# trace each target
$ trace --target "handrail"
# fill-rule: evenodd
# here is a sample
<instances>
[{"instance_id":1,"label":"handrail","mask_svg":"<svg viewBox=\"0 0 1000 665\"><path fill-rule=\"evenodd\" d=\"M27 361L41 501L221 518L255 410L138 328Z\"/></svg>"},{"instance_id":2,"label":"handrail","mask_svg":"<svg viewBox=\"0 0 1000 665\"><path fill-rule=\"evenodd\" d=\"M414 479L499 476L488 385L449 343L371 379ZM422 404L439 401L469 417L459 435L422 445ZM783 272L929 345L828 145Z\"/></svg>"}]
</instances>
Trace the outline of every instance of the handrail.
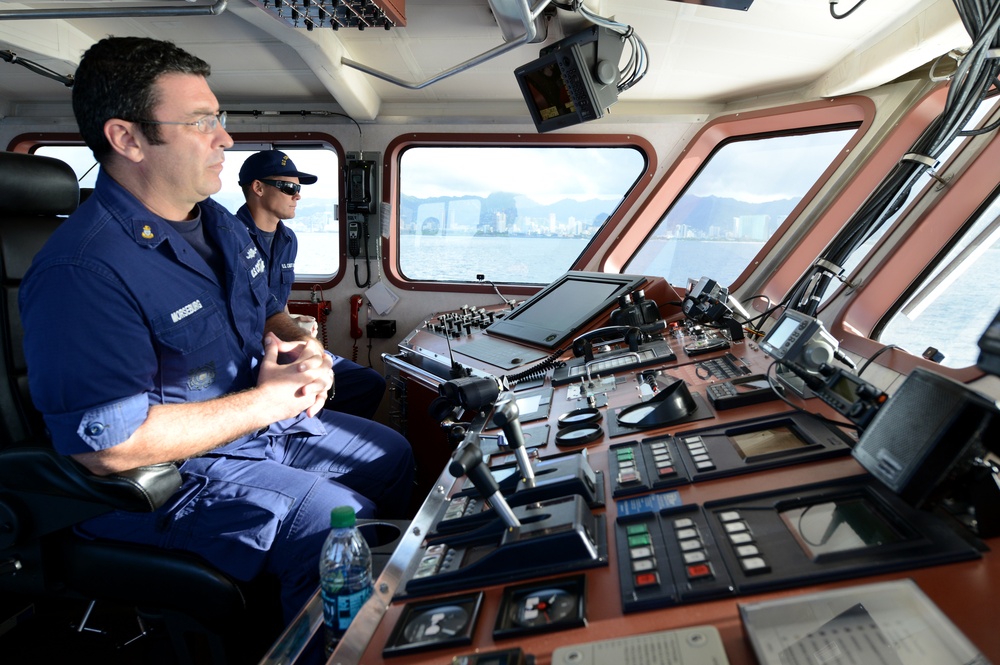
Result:
<instances>
[{"instance_id":1,"label":"handrail","mask_svg":"<svg viewBox=\"0 0 1000 665\"><path fill-rule=\"evenodd\" d=\"M217 0L213 5L185 6L177 6L110 8L45 9L9 10L0 10L0 20L19 20L129 17L213 15L221 15L226 9L229 0Z\"/></svg>"},{"instance_id":2,"label":"handrail","mask_svg":"<svg viewBox=\"0 0 1000 665\"><path fill-rule=\"evenodd\" d=\"M525 34L518 39L498 46L438 74L422 82L409 82L370 67L347 58L341 58L341 63L345 66L352 68L398 86L413 90L418 90L458 73L460 73L520 46L531 42L536 36L536 27L534 21L548 5L552 0L544 0L533 10L528 7L527 0L517 0L521 11Z\"/></svg>"}]
</instances>

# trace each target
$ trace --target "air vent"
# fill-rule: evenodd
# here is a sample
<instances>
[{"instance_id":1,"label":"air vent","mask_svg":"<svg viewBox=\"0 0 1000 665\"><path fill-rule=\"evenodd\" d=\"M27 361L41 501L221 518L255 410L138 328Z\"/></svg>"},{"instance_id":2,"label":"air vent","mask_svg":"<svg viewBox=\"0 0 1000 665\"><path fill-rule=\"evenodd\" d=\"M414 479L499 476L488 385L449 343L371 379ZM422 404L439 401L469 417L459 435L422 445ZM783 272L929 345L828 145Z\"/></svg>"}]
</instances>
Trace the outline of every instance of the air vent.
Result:
<instances>
[{"instance_id":1,"label":"air vent","mask_svg":"<svg viewBox=\"0 0 1000 665\"><path fill-rule=\"evenodd\" d=\"M405 0L251 0L257 5L291 26L308 30L319 29L334 29L347 28L351 29L382 28L388 30L394 27L405 27Z\"/></svg>"}]
</instances>

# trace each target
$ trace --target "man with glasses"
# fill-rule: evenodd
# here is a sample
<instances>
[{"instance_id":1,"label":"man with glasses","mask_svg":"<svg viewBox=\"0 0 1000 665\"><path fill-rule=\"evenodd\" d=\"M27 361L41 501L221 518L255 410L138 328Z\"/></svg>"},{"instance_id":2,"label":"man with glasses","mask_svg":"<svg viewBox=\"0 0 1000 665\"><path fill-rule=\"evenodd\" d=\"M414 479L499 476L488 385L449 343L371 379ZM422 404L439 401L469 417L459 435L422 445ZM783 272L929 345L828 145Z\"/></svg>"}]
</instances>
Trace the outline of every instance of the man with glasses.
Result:
<instances>
[{"instance_id":1,"label":"man with glasses","mask_svg":"<svg viewBox=\"0 0 1000 665\"><path fill-rule=\"evenodd\" d=\"M155 513L113 512L82 523L86 534L195 552L223 571L244 581L266 572L279 578L285 617L291 619L318 587L318 556L329 528L330 508L351 505L361 517L405 515L412 483L413 457L407 441L395 431L367 419L323 409L332 381L332 362L320 343L295 325L280 330L271 314L266 264L243 224L209 197L220 189L225 149L233 145L216 98L208 86L208 63L168 43L140 37L102 39L85 53L76 73L71 97L80 132L101 166L94 193L60 226L34 260L19 293L31 394L49 429L54 447L100 475L160 462L177 462L184 486Z\"/></svg>"},{"instance_id":2,"label":"man with glasses","mask_svg":"<svg viewBox=\"0 0 1000 665\"><path fill-rule=\"evenodd\" d=\"M289 315L287 302L295 280L295 262L297 254L297 239L294 232L282 221L294 218L297 204L301 197L301 186L314 184L318 179L315 175L300 172L287 154L278 150L264 150L247 157L240 170L238 183L242 189L246 203L236 212L236 216L245 224L258 249L265 258L272 301L268 305L268 316L277 316L280 311L315 335L315 318ZM380 373L339 356L332 355L336 390L326 405L330 408L370 419L374 416L384 395L386 384Z\"/></svg>"}]
</instances>

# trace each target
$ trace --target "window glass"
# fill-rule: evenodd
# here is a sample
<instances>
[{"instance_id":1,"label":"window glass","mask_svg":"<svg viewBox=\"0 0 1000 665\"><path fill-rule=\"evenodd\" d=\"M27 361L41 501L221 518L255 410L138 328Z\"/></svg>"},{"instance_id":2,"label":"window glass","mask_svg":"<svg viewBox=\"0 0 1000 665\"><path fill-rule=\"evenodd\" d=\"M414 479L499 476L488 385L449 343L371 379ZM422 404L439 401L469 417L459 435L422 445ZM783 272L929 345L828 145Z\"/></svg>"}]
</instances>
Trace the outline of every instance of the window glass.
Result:
<instances>
[{"instance_id":1,"label":"window glass","mask_svg":"<svg viewBox=\"0 0 1000 665\"><path fill-rule=\"evenodd\" d=\"M295 264L296 282L326 281L336 275L340 264L338 211L340 192L339 160L335 150L319 148L293 148L285 146L273 146L289 156L299 171L317 176L317 183L302 186L294 218L282 221L297 234L298 252ZM226 152L222 189L213 198L234 213L243 205L244 199L238 180L239 170L246 158L262 149L270 149L272 146L256 146L249 150L238 144Z\"/></svg>"},{"instance_id":2,"label":"window glass","mask_svg":"<svg viewBox=\"0 0 1000 665\"><path fill-rule=\"evenodd\" d=\"M340 191L338 156L334 150L319 148L291 148L280 145L279 149L288 154L299 171L318 175L316 184L303 186L294 219L283 221L296 233L299 243L298 255L296 259L296 278L298 282L325 281L337 274L340 262L339 241L338 206ZM234 213L243 205L244 199L238 180L239 171L245 159L261 149L270 149L269 145L255 145L251 148L237 145L227 151L222 176L222 189L212 198ZM35 153L60 159L68 163L77 174L81 187L92 187L96 184L97 167L90 149L85 146L53 146L38 146Z\"/></svg>"},{"instance_id":3,"label":"window glass","mask_svg":"<svg viewBox=\"0 0 1000 665\"><path fill-rule=\"evenodd\" d=\"M95 186L98 170L98 166L90 149L83 145L41 145L34 150L34 154L55 158L67 163L75 172L81 188L91 188Z\"/></svg>"},{"instance_id":4,"label":"window glass","mask_svg":"<svg viewBox=\"0 0 1000 665\"><path fill-rule=\"evenodd\" d=\"M844 148L857 129L851 128L787 135L772 135L731 140L716 150L654 229L643 246L625 267L626 273L662 276L672 284L685 287L688 280L708 276L723 285L730 285L742 273L819 177Z\"/></svg>"},{"instance_id":5,"label":"window glass","mask_svg":"<svg viewBox=\"0 0 1000 665\"><path fill-rule=\"evenodd\" d=\"M1000 242L1000 197L996 197L952 248L946 254L902 308L895 313L879 335L878 341L898 346L915 355L920 355L929 347L934 347L944 355L941 365L957 368L975 364L978 358L978 340L1000 308Z\"/></svg>"},{"instance_id":6,"label":"window glass","mask_svg":"<svg viewBox=\"0 0 1000 665\"><path fill-rule=\"evenodd\" d=\"M478 274L493 282L547 284L569 270L608 218L612 215L647 166L645 156L636 148L608 147L410 147L400 157L399 270L409 280L475 282Z\"/></svg>"}]
</instances>

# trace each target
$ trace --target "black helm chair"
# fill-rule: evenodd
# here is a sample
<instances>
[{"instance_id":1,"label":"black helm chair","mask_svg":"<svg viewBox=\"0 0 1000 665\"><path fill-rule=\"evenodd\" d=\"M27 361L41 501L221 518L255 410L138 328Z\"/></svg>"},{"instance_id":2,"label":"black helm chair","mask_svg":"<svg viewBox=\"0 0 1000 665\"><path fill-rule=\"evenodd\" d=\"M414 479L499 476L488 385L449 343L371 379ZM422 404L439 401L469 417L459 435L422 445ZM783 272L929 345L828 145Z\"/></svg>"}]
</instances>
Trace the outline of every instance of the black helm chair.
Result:
<instances>
[{"instance_id":1,"label":"black helm chair","mask_svg":"<svg viewBox=\"0 0 1000 665\"><path fill-rule=\"evenodd\" d=\"M57 159L3 151L0 155L0 358L0 597L30 602L41 597L73 600L89 611L96 601L137 608L143 615L163 618L178 663L255 662L281 629L276 581L266 578L249 584L237 583L193 554L119 542L84 539L73 532L74 525L110 510L153 511L178 489L182 479L174 464L155 465L109 476L95 476L71 459L57 454L47 439L43 422L30 400L17 295L19 284L34 256L55 229L78 205L79 189L73 169Z\"/></svg>"}]
</instances>

